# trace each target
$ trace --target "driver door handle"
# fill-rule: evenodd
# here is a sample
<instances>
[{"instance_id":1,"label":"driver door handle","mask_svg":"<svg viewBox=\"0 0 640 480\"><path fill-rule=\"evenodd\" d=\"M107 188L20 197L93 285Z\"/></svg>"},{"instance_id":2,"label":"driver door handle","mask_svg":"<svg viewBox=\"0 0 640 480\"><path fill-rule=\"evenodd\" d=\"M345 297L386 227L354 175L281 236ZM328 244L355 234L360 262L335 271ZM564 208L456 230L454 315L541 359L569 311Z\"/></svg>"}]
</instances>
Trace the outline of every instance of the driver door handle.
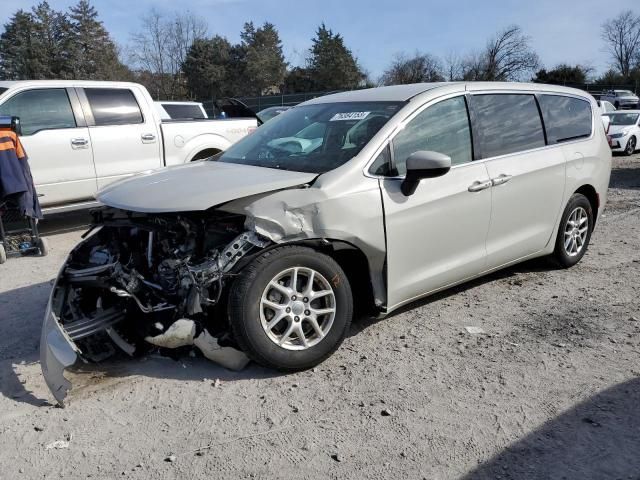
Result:
<instances>
[{"instance_id":1,"label":"driver door handle","mask_svg":"<svg viewBox=\"0 0 640 480\"><path fill-rule=\"evenodd\" d=\"M491 179L486 181L476 181L468 187L468 191L471 192L478 192L486 189L492 187L492 183Z\"/></svg>"},{"instance_id":2,"label":"driver door handle","mask_svg":"<svg viewBox=\"0 0 640 480\"><path fill-rule=\"evenodd\" d=\"M496 186L501 185L508 182L512 177L511 175L502 174L497 177L492 179L491 181L493 186Z\"/></svg>"}]
</instances>

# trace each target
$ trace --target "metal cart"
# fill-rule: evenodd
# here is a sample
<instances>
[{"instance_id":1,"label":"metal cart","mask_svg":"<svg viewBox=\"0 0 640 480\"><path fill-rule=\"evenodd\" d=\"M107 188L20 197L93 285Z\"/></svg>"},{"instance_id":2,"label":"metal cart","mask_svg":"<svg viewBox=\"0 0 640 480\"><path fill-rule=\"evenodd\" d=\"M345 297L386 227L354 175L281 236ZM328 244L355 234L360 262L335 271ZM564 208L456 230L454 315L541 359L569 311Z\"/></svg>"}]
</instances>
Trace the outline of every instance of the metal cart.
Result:
<instances>
[{"instance_id":1,"label":"metal cart","mask_svg":"<svg viewBox=\"0 0 640 480\"><path fill-rule=\"evenodd\" d=\"M29 218L25 218L10 202L0 205L0 264L5 263L8 257L35 254L42 256L48 255L48 246L45 238L40 237L36 220Z\"/></svg>"},{"instance_id":2,"label":"metal cart","mask_svg":"<svg viewBox=\"0 0 640 480\"><path fill-rule=\"evenodd\" d=\"M5 263L8 257L35 254L42 256L48 255L48 247L46 239L40 237L38 229L37 220L29 217L24 216L16 204L9 201L0 202L0 264ZM18 117L0 117L0 127L6 128L10 128L19 135L20 132L20 126Z\"/></svg>"}]
</instances>

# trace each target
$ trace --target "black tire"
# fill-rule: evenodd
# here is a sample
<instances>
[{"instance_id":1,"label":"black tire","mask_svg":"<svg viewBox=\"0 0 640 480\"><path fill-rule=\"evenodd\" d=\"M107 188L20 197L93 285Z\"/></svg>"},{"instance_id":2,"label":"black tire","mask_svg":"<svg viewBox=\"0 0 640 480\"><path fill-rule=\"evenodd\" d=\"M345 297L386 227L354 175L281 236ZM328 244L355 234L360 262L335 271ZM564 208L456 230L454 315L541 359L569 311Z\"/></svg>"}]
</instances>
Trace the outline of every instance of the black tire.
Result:
<instances>
[{"instance_id":1,"label":"black tire","mask_svg":"<svg viewBox=\"0 0 640 480\"><path fill-rule=\"evenodd\" d=\"M0 264L4 264L7 260L7 256L6 251L4 245L0 244Z\"/></svg>"},{"instance_id":2,"label":"black tire","mask_svg":"<svg viewBox=\"0 0 640 480\"><path fill-rule=\"evenodd\" d=\"M340 345L348 332L353 317L353 301L351 288L346 275L335 260L310 248L299 246L284 246L267 251L256 258L242 270L230 289L228 309L229 320L232 332L239 345L251 359L264 366L282 371L296 371L311 368L327 359ZM327 280L335 298L335 315L332 323L326 334L318 343L303 350L289 350L276 344L266 333L260 320L261 298L270 281L287 269L293 267L303 267L312 269L319 273Z\"/></svg>"},{"instance_id":3,"label":"black tire","mask_svg":"<svg viewBox=\"0 0 640 480\"><path fill-rule=\"evenodd\" d=\"M624 154L628 156L632 155L635 152L637 144L637 141L634 135L628 140L626 147L625 148Z\"/></svg>"},{"instance_id":4,"label":"black tire","mask_svg":"<svg viewBox=\"0 0 640 480\"><path fill-rule=\"evenodd\" d=\"M594 224L594 214L590 202L584 195L575 192L571 197L562 215L559 227L553 256L560 266L566 268L570 268L579 262L587 251ZM587 223L586 236L582 242L582 246L577 253L570 254L565 245L565 240L567 236L565 233L569 227L568 223L571 216L576 210L581 208L586 213Z\"/></svg>"},{"instance_id":5,"label":"black tire","mask_svg":"<svg viewBox=\"0 0 640 480\"><path fill-rule=\"evenodd\" d=\"M617 109L615 110L619 109L619 102L616 101L614 104L614 107Z\"/></svg>"}]
</instances>

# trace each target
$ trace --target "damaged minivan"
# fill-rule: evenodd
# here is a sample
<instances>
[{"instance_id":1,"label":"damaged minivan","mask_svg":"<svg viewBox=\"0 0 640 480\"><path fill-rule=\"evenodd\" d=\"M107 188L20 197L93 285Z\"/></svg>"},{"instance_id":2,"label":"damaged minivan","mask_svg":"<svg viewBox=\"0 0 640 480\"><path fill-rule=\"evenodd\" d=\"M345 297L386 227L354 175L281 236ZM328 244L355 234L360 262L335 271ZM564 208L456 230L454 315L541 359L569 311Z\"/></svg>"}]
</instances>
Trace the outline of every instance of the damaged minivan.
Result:
<instances>
[{"instance_id":1,"label":"damaged minivan","mask_svg":"<svg viewBox=\"0 0 640 480\"><path fill-rule=\"evenodd\" d=\"M332 355L346 336L355 310L381 317L414 300L514 263L551 254L561 266L571 267L584 256L596 221L604 208L611 167L611 154L594 99L583 91L546 85L480 82L415 84L345 92L313 99L283 113L219 155L201 161L138 175L111 185L97 195L103 207L93 212L94 224L64 263L50 295L41 338L41 362L46 382L60 404L71 386L62 373L77 362L98 362L120 351L137 356L153 349L194 349L230 368L240 368L248 359L283 372L311 368Z\"/></svg>"}]
</instances>

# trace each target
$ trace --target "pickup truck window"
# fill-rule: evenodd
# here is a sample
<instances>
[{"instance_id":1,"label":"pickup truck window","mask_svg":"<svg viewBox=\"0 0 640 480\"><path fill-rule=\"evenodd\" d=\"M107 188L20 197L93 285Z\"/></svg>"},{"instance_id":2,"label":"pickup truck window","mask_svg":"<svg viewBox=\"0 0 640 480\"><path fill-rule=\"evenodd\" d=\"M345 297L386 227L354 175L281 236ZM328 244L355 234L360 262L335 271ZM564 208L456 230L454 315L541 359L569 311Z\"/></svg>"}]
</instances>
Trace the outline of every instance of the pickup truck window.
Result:
<instances>
[{"instance_id":1,"label":"pickup truck window","mask_svg":"<svg viewBox=\"0 0 640 480\"><path fill-rule=\"evenodd\" d=\"M268 121L253 133L232 146L223 154L214 158L219 161L310 173L324 173L340 166L356 156L371 139L403 105L398 102L345 102L314 104L295 107Z\"/></svg>"},{"instance_id":2,"label":"pickup truck window","mask_svg":"<svg viewBox=\"0 0 640 480\"><path fill-rule=\"evenodd\" d=\"M39 131L49 129L76 128L76 123L66 89L59 88L57 89L34 89L18 93L0 105L0 115L15 116L20 117L22 128L22 135L31 135Z\"/></svg>"},{"instance_id":3,"label":"pickup truck window","mask_svg":"<svg viewBox=\"0 0 640 480\"><path fill-rule=\"evenodd\" d=\"M206 117L203 111L199 105L174 104L162 103L162 106L172 119L205 119Z\"/></svg>"},{"instance_id":4,"label":"pickup truck window","mask_svg":"<svg viewBox=\"0 0 640 480\"><path fill-rule=\"evenodd\" d=\"M102 88L85 88L84 90L91 108L96 126L120 125L135 124L143 123L143 115L132 91L128 89Z\"/></svg>"}]
</instances>

